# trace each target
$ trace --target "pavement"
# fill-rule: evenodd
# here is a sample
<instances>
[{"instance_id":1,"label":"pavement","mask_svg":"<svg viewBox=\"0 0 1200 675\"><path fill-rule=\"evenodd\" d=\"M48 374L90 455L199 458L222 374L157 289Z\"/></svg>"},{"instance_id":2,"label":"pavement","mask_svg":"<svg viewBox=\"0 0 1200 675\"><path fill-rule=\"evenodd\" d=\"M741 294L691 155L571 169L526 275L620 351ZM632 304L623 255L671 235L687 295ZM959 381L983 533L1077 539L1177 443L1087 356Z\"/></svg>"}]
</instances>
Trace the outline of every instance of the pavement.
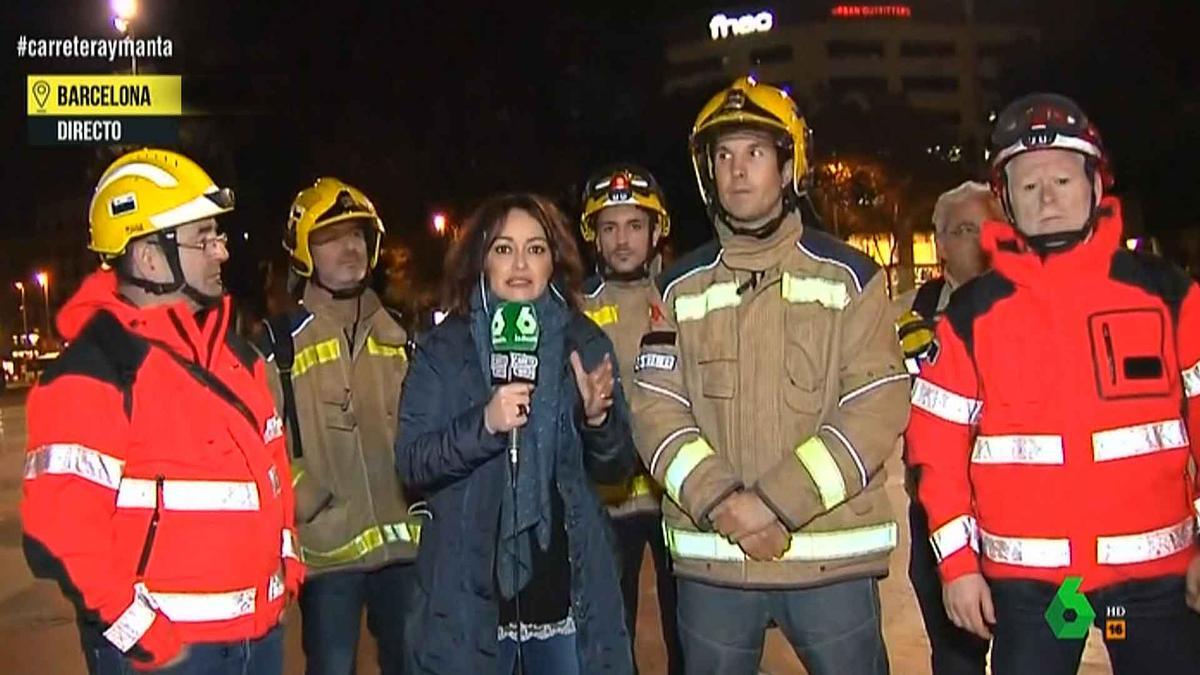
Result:
<instances>
[{"instance_id":1,"label":"pavement","mask_svg":"<svg viewBox=\"0 0 1200 675\"><path fill-rule=\"evenodd\" d=\"M72 675L86 672L74 624L74 612L53 583L34 579L27 569L21 550L21 530L19 508L25 440L24 393L18 390L0 394L0 664L4 675ZM899 675L929 675L929 643L906 573L908 561L908 532L903 514L907 514L907 498L903 487L898 456L889 463L888 493L901 526L901 542L891 558L890 574L881 584L884 630L892 673ZM660 636L657 600L647 557L643 574L636 653L642 675L665 674L665 657ZM760 671L767 675L796 675L807 673L792 650L776 629L768 634ZM300 647L299 616L294 609L287 618L285 674L300 675L303 671L303 655ZM1099 635L1093 628L1079 673L1083 675L1098 675L1112 672ZM359 674L377 675L374 646L364 624L359 651Z\"/></svg>"}]
</instances>

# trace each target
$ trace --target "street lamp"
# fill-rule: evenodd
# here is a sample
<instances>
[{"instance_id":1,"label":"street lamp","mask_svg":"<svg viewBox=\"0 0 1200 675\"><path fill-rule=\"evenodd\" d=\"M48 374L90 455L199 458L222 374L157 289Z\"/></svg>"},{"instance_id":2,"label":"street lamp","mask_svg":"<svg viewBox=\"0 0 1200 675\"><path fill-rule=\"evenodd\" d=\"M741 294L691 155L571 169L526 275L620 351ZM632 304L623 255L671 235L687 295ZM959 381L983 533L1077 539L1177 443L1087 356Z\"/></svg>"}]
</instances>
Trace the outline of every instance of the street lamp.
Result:
<instances>
[{"instance_id":1,"label":"street lamp","mask_svg":"<svg viewBox=\"0 0 1200 675\"><path fill-rule=\"evenodd\" d=\"M26 306L26 292L24 282L18 281L14 283L15 288L20 292L21 298L21 311L23 326L23 332L21 340L23 346L28 346L28 339L29 331Z\"/></svg>"},{"instance_id":2,"label":"street lamp","mask_svg":"<svg viewBox=\"0 0 1200 675\"><path fill-rule=\"evenodd\" d=\"M446 214L438 212L433 214L432 221L434 232L440 237L446 235L448 224Z\"/></svg>"},{"instance_id":3,"label":"street lamp","mask_svg":"<svg viewBox=\"0 0 1200 675\"><path fill-rule=\"evenodd\" d=\"M45 306L46 338L49 339L51 332L51 327L49 297L49 276L47 272L43 271L39 271L35 276L37 281L43 290Z\"/></svg>"},{"instance_id":4,"label":"street lamp","mask_svg":"<svg viewBox=\"0 0 1200 675\"><path fill-rule=\"evenodd\" d=\"M132 23L138 12L138 0L111 0L110 5L114 16L113 24L117 31L130 40L133 36ZM137 75L137 65L135 52L131 50L132 75Z\"/></svg>"}]
</instances>

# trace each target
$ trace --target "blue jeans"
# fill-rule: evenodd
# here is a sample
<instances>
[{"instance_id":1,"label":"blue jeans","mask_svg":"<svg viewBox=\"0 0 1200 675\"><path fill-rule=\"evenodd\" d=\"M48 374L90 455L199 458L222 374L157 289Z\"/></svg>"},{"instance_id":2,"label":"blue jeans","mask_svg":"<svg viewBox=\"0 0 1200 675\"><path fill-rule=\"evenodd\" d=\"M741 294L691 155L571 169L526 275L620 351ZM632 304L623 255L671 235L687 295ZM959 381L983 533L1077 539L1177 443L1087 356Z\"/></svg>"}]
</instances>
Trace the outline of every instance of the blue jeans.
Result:
<instances>
[{"instance_id":1,"label":"blue jeans","mask_svg":"<svg viewBox=\"0 0 1200 675\"><path fill-rule=\"evenodd\" d=\"M259 639L220 643L194 643L189 646L189 654L184 661L172 667L149 671L138 671L122 653L109 643L93 647L86 653L90 675L139 675L149 672L159 675L281 675L283 662L282 627L278 626Z\"/></svg>"},{"instance_id":2,"label":"blue jeans","mask_svg":"<svg viewBox=\"0 0 1200 675\"><path fill-rule=\"evenodd\" d=\"M1185 604L1185 579L1179 575L1131 581L1093 590L1085 594L1096 615L1093 625L1104 632L1109 607L1124 611L1124 638L1105 642L1114 674L1190 675L1200 671L1200 616ZM1083 639L1057 639L1044 616L1059 588L1055 584L1029 580L990 580L990 585L997 621L993 631L992 671L997 675L1074 675L1078 670L1085 644Z\"/></svg>"},{"instance_id":3,"label":"blue jeans","mask_svg":"<svg viewBox=\"0 0 1200 675\"><path fill-rule=\"evenodd\" d=\"M381 675L402 675L405 671L403 648L405 617L412 603L415 567L408 563L395 563L371 572L332 572L308 578L301 590L302 639L307 675L352 675L355 671L362 611L366 607L368 628L376 640Z\"/></svg>"},{"instance_id":4,"label":"blue jeans","mask_svg":"<svg viewBox=\"0 0 1200 675\"><path fill-rule=\"evenodd\" d=\"M679 623L687 675L756 675L760 663L766 630L771 623L779 626L810 675L888 675L889 667L881 628L880 603L877 582L873 579L857 579L811 588L789 590L753 590L722 587L680 578L678 592Z\"/></svg>"},{"instance_id":5,"label":"blue jeans","mask_svg":"<svg viewBox=\"0 0 1200 675\"><path fill-rule=\"evenodd\" d=\"M580 673L575 634L555 636L545 640L531 639L521 642L522 675L579 675ZM517 641L512 639L504 639L499 642L497 675L512 675L516 672L517 656Z\"/></svg>"}]
</instances>

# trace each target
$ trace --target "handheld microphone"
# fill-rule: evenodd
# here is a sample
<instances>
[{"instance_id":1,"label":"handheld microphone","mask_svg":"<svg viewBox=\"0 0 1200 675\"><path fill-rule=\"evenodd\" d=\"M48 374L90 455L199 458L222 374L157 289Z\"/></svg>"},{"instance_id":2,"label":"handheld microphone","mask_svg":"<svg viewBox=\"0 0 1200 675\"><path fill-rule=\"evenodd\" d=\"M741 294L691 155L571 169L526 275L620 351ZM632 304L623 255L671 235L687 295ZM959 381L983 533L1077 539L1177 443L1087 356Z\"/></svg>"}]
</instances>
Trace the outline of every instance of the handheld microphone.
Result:
<instances>
[{"instance_id":1,"label":"handheld microphone","mask_svg":"<svg viewBox=\"0 0 1200 675\"><path fill-rule=\"evenodd\" d=\"M492 353L490 367L494 387L518 381L536 385L538 365L537 349L540 336L540 328L533 304L526 302L506 302L500 304L493 315L491 326L492 334ZM508 449L515 480L518 457L518 428L510 429Z\"/></svg>"}]
</instances>

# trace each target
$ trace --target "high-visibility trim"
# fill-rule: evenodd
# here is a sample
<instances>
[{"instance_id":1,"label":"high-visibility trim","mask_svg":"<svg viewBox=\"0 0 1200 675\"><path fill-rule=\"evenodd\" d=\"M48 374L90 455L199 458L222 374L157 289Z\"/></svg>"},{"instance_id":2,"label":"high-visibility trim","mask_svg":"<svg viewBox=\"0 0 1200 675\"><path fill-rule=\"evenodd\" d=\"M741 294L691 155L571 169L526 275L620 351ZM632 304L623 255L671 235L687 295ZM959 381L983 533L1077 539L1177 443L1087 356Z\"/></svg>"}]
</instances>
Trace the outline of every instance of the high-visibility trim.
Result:
<instances>
[{"instance_id":1,"label":"high-visibility trim","mask_svg":"<svg viewBox=\"0 0 1200 675\"><path fill-rule=\"evenodd\" d=\"M726 308L735 307L740 304L741 296L737 293L738 286L736 282L719 282L710 286L702 292L697 294L682 295L676 298L674 302L676 320L681 323L686 321L699 320L711 312Z\"/></svg>"},{"instance_id":2,"label":"high-visibility trim","mask_svg":"<svg viewBox=\"0 0 1200 675\"><path fill-rule=\"evenodd\" d=\"M1187 432L1182 420L1174 419L1101 431L1092 434L1093 455L1095 461L1099 462L1125 458L1148 454L1164 450L1187 447L1189 442Z\"/></svg>"},{"instance_id":3,"label":"high-visibility trim","mask_svg":"<svg viewBox=\"0 0 1200 675\"><path fill-rule=\"evenodd\" d=\"M315 366L335 361L340 358L340 338L332 338L331 339L310 345L302 349L295 354L293 365L293 378L299 377Z\"/></svg>"},{"instance_id":4,"label":"high-visibility trim","mask_svg":"<svg viewBox=\"0 0 1200 675\"><path fill-rule=\"evenodd\" d=\"M898 528L894 521L858 528L825 532L800 532L791 534L789 546L778 561L820 561L845 559L888 552L897 546ZM736 562L745 562L749 559L741 548L718 534L674 528L664 524L664 533L668 547L675 558Z\"/></svg>"},{"instance_id":5,"label":"high-visibility trim","mask_svg":"<svg viewBox=\"0 0 1200 675\"><path fill-rule=\"evenodd\" d=\"M603 326L617 323L620 319L617 305L605 305L593 310L584 310L584 314L594 322L598 326Z\"/></svg>"},{"instance_id":6,"label":"high-visibility trim","mask_svg":"<svg viewBox=\"0 0 1200 675\"><path fill-rule=\"evenodd\" d=\"M697 436L696 438L681 445L673 458L667 467L664 479L664 487L669 495L676 503L680 503L680 495L683 483L694 470L703 460L716 454L704 437Z\"/></svg>"},{"instance_id":7,"label":"high-visibility trim","mask_svg":"<svg viewBox=\"0 0 1200 675\"><path fill-rule=\"evenodd\" d=\"M850 401L875 389L891 383L904 382L909 382L911 378L908 373L899 373L886 376L863 385L843 395L838 402L839 407L843 406Z\"/></svg>"},{"instance_id":8,"label":"high-visibility trim","mask_svg":"<svg viewBox=\"0 0 1200 675\"><path fill-rule=\"evenodd\" d=\"M681 282L690 277L700 272L714 268L721 262L724 252L723 248L718 250L717 254L711 262L688 271L666 285L662 293L662 297L664 301L669 298L674 287Z\"/></svg>"},{"instance_id":9,"label":"high-visibility trim","mask_svg":"<svg viewBox=\"0 0 1200 675\"><path fill-rule=\"evenodd\" d=\"M285 528L282 532L282 544L281 553L284 558L288 558L299 559L296 538L294 532Z\"/></svg>"},{"instance_id":10,"label":"high-visibility trim","mask_svg":"<svg viewBox=\"0 0 1200 675\"><path fill-rule=\"evenodd\" d=\"M1063 441L1061 435L999 435L995 436L978 436L975 441L970 462L978 464L1013 464L1062 465L1064 461Z\"/></svg>"},{"instance_id":11,"label":"high-visibility trim","mask_svg":"<svg viewBox=\"0 0 1200 675\"><path fill-rule=\"evenodd\" d=\"M813 436L795 448L794 453L815 484L825 510L832 509L846 500L846 485L840 469L821 437Z\"/></svg>"},{"instance_id":12,"label":"high-visibility trim","mask_svg":"<svg viewBox=\"0 0 1200 675\"><path fill-rule=\"evenodd\" d=\"M781 290L782 297L788 302L797 304L806 303L817 303L829 309L840 311L850 304L850 296L844 284L831 280L818 277L797 277L785 272L782 277Z\"/></svg>"},{"instance_id":13,"label":"high-visibility trim","mask_svg":"<svg viewBox=\"0 0 1200 675\"><path fill-rule=\"evenodd\" d=\"M1196 526L1193 518L1189 517L1173 525L1151 531L1127 535L1097 537L1097 560L1098 564L1113 565L1140 563L1160 559L1193 547Z\"/></svg>"},{"instance_id":14,"label":"high-visibility trim","mask_svg":"<svg viewBox=\"0 0 1200 675\"><path fill-rule=\"evenodd\" d=\"M976 520L972 515L964 514L953 519L931 533L929 540L936 559L939 564L954 553L969 546L975 551L979 551L979 533Z\"/></svg>"},{"instance_id":15,"label":"high-visibility trim","mask_svg":"<svg viewBox=\"0 0 1200 675\"><path fill-rule=\"evenodd\" d=\"M24 480L32 480L44 475L74 475L115 491L120 483L124 465L123 461L82 445L64 443L43 445L26 454L24 466Z\"/></svg>"},{"instance_id":16,"label":"high-visibility trim","mask_svg":"<svg viewBox=\"0 0 1200 675\"><path fill-rule=\"evenodd\" d=\"M268 601L274 601L283 595L286 590L286 585L283 573L281 571L273 574L268 583Z\"/></svg>"},{"instance_id":17,"label":"high-visibility trim","mask_svg":"<svg viewBox=\"0 0 1200 675\"><path fill-rule=\"evenodd\" d=\"M303 477L306 475L306 470L302 468L297 470L294 464L291 471L292 477L292 487L295 488Z\"/></svg>"},{"instance_id":18,"label":"high-visibility trim","mask_svg":"<svg viewBox=\"0 0 1200 675\"><path fill-rule=\"evenodd\" d=\"M419 523L401 523L371 526L345 544L328 551L318 551L302 546L301 558L305 564L311 567L329 567L348 563L363 557L386 544L394 544L400 542L409 543L414 545L419 544L421 527Z\"/></svg>"},{"instance_id":19,"label":"high-visibility trim","mask_svg":"<svg viewBox=\"0 0 1200 675\"><path fill-rule=\"evenodd\" d=\"M837 428L829 424L823 424L819 429L829 433L836 437L840 443L844 446L855 465L860 477L862 489L866 489L869 479L865 465L860 454L855 447L845 435Z\"/></svg>"},{"instance_id":20,"label":"high-visibility trim","mask_svg":"<svg viewBox=\"0 0 1200 675\"><path fill-rule=\"evenodd\" d=\"M1182 371L1182 381L1185 394L1189 398L1195 397L1200 394L1200 360L1190 367Z\"/></svg>"},{"instance_id":21,"label":"high-visibility trim","mask_svg":"<svg viewBox=\"0 0 1200 675\"><path fill-rule=\"evenodd\" d=\"M1071 566L1071 551L1070 540L1065 538L1030 538L1001 536L992 534L980 529L979 531L982 553L990 560L1001 563L1018 566L1041 568L1061 568Z\"/></svg>"},{"instance_id":22,"label":"high-visibility trim","mask_svg":"<svg viewBox=\"0 0 1200 675\"><path fill-rule=\"evenodd\" d=\"M134 598L130 604L112 625L103 632L104 637L123 653L128 652L145 634L150 628L156 616L155 607L143 584L137 582L134 586Z\"/></svg>"},{"instance_id":23,"label":"high-visibility trim","mask_svg":"<svg viewBox=\"0 0 1200 675\"><path fill-rule=\"evenodd\" d=\"M639 379L635 381L635 385L644 389L666 396L675 400L689 409L693 406L687 398L664 387L645 382Z\"/></svg>"},{"instance_id":24,"label":"high-visibility trim","mask_svg":"<svg viewBox=\"0 0 1200 675\"><path fill-rule=\"evenodd\" d=\"M1198 528L1200 525L1200 497L1193 501L1193 508L1196 515Z\"/></svg>"},{"instance_id":25,"label":"high-visibility trim","mask_svg":"<svg viewBox=\"0 0 1200 675\"><path fill-rule=\"evenodd\" d=\"M904 363L907 373L911 376L919 375L920 371L920 367L919 360L915 357L904 358Z\"/></svg>"},{"instance_id":26,"label":"high-visibility trim","mask_svg":"<svg viewBox=\"0 0 1200 675\"><path fill-rule=\"evenodd\" d=\"M800 240L796 240L796 245L801 251L813 259L835 265L843 269L848 272L855 285L857 292L861 294L863 289L862 283L854 269L846 263L836 259L818 255L803 245Z\"/></svg>"},{"instance_id":27,"label":"high-visibility trim","mask_svg":"<svg viewBox=\"0 0 1200 675\"><path fill-rule=\"evenodd\" d=\"M148 220L155 230L161 230L222 214L230 210L219 205L203 194L178 206L161 213L149 216Z\"/></svg>"},{"instance_id":28,"label":"high-visibility trim","mask_svg":"<svg viewBox=\"0 0 1200 675\"><path fill-rule=\"evenodd\" d=\"M982 405L981 401L965 397L943 388L918 376L914 382L912 392L912 405L947 421L963 425L973 425L978 418Z\"/></svg>"},{"instance_id":29,"label":"high-visibility trim","mask_svg":"<svg viewBox=\"0 0 1200 675\"><path fill-rule=\"evenodd\" d=\"M401 360L407 360L407 355L403 346L391 345L379 342L372 336L368 336L367 341L367 351L369 355L390 358L398 358Z\"/></svg>"},{"instance_id":30,"label":"high-visibility trim","mask_svg":"<svg viewBox=\"0 0 1200 675\"><path fill-rule=\"evenodd\" d=\"M206 480L169 480L163 481L163 502L159 507L167 510L188 511L257 511L260 507L257 485L253 482ZM157 499L155 480L126 478L120 482L116 506L120 508L155 508Z\"/></svg>"},{"instance_id":31,"label":"high-visibility trim","mask_svg":"<svg viewBox=\"0 0 1200 675\"><path fill-rule=\"evenodd\" d=\"M655 474L658 461L666 448L669 444L682 435L689 433L694 433L699 435L700 431L698 427L692 426L679 429L673 432L663 439L653 453L649 467L651 474Z\"/></svg>"},{"instance_id":32,"label":"high-visibility trim","mask_svg":"<svg viewBox=\"0 0 1200 675\"><path fill-rule=\"evenodd\" d=\"M637 474L626 483L616 484L596 484L597 492L603 502L610 505L615 506L629 502L643 497L655 495L656 485L651 477L645 474Z\"/></svg>"}]
</instances>

